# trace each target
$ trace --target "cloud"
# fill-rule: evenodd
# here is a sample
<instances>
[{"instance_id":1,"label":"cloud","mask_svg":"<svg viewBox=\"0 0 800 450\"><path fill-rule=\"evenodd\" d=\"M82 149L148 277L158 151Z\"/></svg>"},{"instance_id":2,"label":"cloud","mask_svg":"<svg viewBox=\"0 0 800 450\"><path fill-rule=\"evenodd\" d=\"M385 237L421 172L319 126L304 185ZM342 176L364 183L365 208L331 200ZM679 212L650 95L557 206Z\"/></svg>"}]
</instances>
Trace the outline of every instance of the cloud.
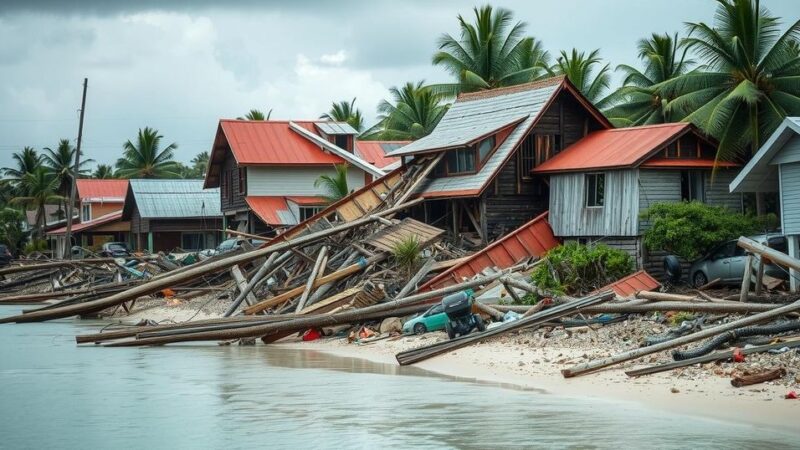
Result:
<instances>
[{"instance_id":1,"label":"cloud","mask_svg":"<svg viewBox=\"0 0 800 450\"><path fill-rule=\"evenodd\" d=\"M347 60L347 54L344 50L340 50L335 53L331 54L324 54L320 57L320 61L326 64L335 65L340 65Z\"/></svg>"}]
</instances>

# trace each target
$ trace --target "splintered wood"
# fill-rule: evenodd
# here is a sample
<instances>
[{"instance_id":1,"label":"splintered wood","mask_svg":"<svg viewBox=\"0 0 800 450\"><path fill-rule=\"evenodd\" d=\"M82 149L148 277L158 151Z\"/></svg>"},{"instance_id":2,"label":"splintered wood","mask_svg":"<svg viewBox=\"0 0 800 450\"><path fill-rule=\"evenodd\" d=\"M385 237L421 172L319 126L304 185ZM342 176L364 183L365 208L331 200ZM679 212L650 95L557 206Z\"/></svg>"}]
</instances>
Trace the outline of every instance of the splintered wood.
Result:
<instances>
[{"instance_id":1,"label":"splintered wood","mask_svg":"<svg viewBox=\"0 0 800 450\"><path fill-rule=\"evenodd\" d=\"M366 243L378 249L390 252L400 243L411 238L417 240L421 247L426 247L441 237L445 230L434 227L410 218L407 218L402 221L394 225L387 227L371 236Z\"/></svg>"}]
</instances>

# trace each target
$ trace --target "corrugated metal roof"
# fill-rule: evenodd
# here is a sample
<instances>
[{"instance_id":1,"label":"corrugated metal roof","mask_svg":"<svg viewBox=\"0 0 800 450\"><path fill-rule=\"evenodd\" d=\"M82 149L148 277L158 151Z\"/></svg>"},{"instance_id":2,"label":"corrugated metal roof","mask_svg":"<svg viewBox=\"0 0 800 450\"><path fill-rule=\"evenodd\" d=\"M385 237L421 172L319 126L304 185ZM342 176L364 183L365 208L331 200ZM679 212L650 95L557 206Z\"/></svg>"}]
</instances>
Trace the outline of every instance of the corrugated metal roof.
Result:
<instances>
[{"instance_id":1,"label":"corrugated metal roof","mask_svg":"<svg viewBox=\"0 0 800 450\"><path fill-rule=\"evenodd\" d=\"M712 168L716 167L727 168L740 167L738 163L720 161L716 162L711 159L683 159L661 158L651 158L642 163L639 167L646 168Z\"/></svg>"},{"instance_id":2,"label":"corrugated metal roof","mask_svg":"<svg viewBox=\"0 0 800 450\"><path fill-rule=\"evenodd\" d=\"M612 290L619 296L624 298L629 297L641 291L648 291L657 289L661 284L646 272L642 270L625 277L600 289L599 291Z\"/></svg>"},{"instance_id":3,"label":"corrugated metal roof","mask_svg":"<svg viewBox=\"0 0 800 450\"><path fill-rule=\"evenodd\" d=\"M125 197L128 186L128 180L104 179L78 179L76 182L78 195L81 201L86 202L123 202Z\"/></svg>"},{"instance_id":4,"label":"corrugated metal roof","mask_svg":"<svg viewBox=\"0 0 800 450\"><path fill-rule=\"evenodd\" d=\"M219 188L203 189L203 180L130 179L130 189L142 218L186 218L209 217L222 217Z\"/></svg>"},{"instance_id":5,"label":"corrugated metal roof","mask_svg":"<svg viewBox=\"0 0 800 450\"><path fill-rule=\"evenodd\" d=\"M468 115L457 117L453 116L443 125L437 126L433 133L391 152L389 156L400 156L424 153L444 149L467 146L481 138L495 133L500 130L520 122L529 117L529 113L518 114L512 118L504 114L495 114L487 113L478 120ZM442 121L448 118L447 113Z\"/></svg>"},{"instance_id":6,"label":"corrugated metal roof","mask_svg":"<svg viewBox=\"0 0 800 450\"><path fill-rule=\"evenodd\" d=\"M89 221L76 224L72 226L71 232L75 233L82 231L87 231L102 225L121 220L122 214L122 210L117 211L101 216ZM66 233L66 227L63 227L47 232L48 235L60 235Z\"/></svg>"},{"instance_id":7,"label":"corrugated metal roof","mask_svg":"<svg viewBox=\"0 0 800 450\"><path fill-rule=\"evenodd\" d=\"M386 156L386 154L392 151L402 147L411 141L356 141L356 147L357 151L362 158L379 168L383 169L392 164L398 162L401 158Z\"/></svg>"},{"instance_id":8,"label":"corrugated metal roof","mask_svg":"<svg viewBox=\"0 0 800 450\"><path fill-rule=\"evenodd\" d=\"M327 203L325 198L320 196L287 196L286 200L290 201L299 205L308 205L313 206L322 205L326 205Z\"/></svg>"},{"instance_id":9,"label":"corrugated metal roof","mask_svg":"<svg viewBox=\"0 0 800 450\"><path fill-rule=\"evenodd\" d=\"M297 219L291 213L286 202L286 197L280 196L247 196L246 201L249 206L256 215L266 224L275 226L284 225L292 225L297 223Z\"/></svg>"},{"instance_id":10,"label":"corrugated metal roof","mask_svg":"<svg viewBox=\"0 0 800 450\"><path fill-rule=\"evenodd\" d=\"M418 289L421 291L438 289L462 282L473 277L488 268L496 267L502 269L510 267L529 257L540 257L548 251L560 244L547 221L547 213L543 213L505 236L472 255L467 259L443 272L427 282Z\"/></svg>"},{"instance_id":11,"label":"corrugated metal roof","mask_svg":"<svg viewBox=\"0 0 800 450\"><path fill-rule=\"evenodd\" d=\"M315 124L318 129L324 133L328 135L357 135L358 131L354 129L351 125L345 122L332 122L316 122Z\"/></svg>"},{"instance_id":12,"label":"corrugated metal roof","mask_svg":"<svg viewBox=\"0 0 800 450\"><path fill-rule=\"evenodd\" d=\"M689 132L693 127L688 123L671 123L647 126L601 130L591 133L533 170L534 173L543 173L613 168L635 167L654 152L664 147L673 139L684 133Z\"/></svg>"},{"instance_id":13,"label":"corrugated metal roof","mask_svg":"<svg viewBox=\"0 0 800 450\"><path fill-rule=\"evenodd\" d=\"M346 161L374 176L382 176L386 174L383 171L366 161L357 154L346 150L328 141L312 131L306 126L296 123L290 121L289 125L291 129L307 139L311 142L319 145L326 150L331 152Z\"/></svg>"},{"instance_id":14,"label":"corrugated metal roof","mask_svg":"<svg viewBox=\"0 0 800 450\"><path fill-rule=\"evenodd\" d=\"M770 164L771 160L777 155L789 139L800 134L800 117L787 117L762 146L731 183L729 187L731 193L752 192L778 192L778 166Z\"/></svg>"},{"instance_id":15,"label":"corrugated metal roof","mask_svg":"<svg viewBox=\"0 0 800 450\"><path fill-rule=\"evenodd\" d=\"M344 159L334 154L326 152L317 144L291 130L289 121L254 121L220 120L220 127L236 160L239 165L326 165L343 163ZM294 122L310 132L316 134L314 122Z\"/></svg>"}]
</instances>

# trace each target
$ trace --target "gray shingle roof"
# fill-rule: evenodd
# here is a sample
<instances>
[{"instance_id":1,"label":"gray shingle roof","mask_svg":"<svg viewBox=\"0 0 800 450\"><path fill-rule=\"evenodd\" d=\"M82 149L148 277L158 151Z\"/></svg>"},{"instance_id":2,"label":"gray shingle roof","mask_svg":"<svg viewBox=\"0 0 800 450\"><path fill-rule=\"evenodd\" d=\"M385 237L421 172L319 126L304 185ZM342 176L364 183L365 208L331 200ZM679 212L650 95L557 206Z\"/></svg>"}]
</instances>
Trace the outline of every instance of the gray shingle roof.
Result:
<instances>
[{"instance_id":1,"label":"gray shingle roof","mask_svg":"<svg viewBox=\"0 0 800 450\"><path fill-rule=\"evenodd\" d=\"M354 129L351 125L345 122L315 122L315 124L319 130L328 135L354 135L358 134L358 131Z\"/></svg>"},{"instance_id":2,"label":"gray shingle roof","mask_svg":"<svg viewBox=\"0 0 800 450\"><path fill-rule=\"evenodd\" d=\"M130 180L130 187L142 218L185 218L208 217L222 217L219 188L203 189L203 180L175 180L153 179Z\"/></svg>"}]
</instances>

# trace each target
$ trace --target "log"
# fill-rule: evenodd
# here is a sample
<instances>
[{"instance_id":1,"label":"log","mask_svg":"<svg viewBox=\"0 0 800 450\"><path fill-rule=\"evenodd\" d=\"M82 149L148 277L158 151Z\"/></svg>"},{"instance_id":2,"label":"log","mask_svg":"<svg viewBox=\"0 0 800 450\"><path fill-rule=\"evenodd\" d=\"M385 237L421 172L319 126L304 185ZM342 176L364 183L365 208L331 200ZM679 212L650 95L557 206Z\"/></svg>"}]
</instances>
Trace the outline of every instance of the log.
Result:
<instances>
[{"instance_id":1,"label":"log","mask_svg":"<svg viewBox=\"0 0 800 450\"><path fill-rule=\"evenodd\" d=\"M327 294L329 290L335 286L336 282L331 282L317 287L313 295L312 294L307 303L307 306L315 304ZM347 267L357 260L358 256L358 251L351 251L350 255L347 257L337 269L338 270L345 269L343 268ZM374 252L371 257L375 256Z\"/></svg>"},{"instance_id":2,"label":"log","mask_svg":"<svg viewBox=\"0 0 800 450\"><path fill-rule=\"evenodd\" d=\"M786 254L763 245L743 236L738 239L737 245L755 254L766 256L772 261L791 268L800 271L800 260L793 258Z\"/></svg>"},{"instance_id":3,"label":"log","mask_svg":"<svg viewBox=\"0 0 800 450\"><path fill-rule=\"evenodd\" d=\"M240 293L245 292L245 297L248 304L254 304L258 302L254 295L250 292L246 292L245 290L248 284L247 280L238 265L235 265L231 267L230 271ZM273 255L277 255L274 252Z\"/></svg>"},{"instance_id":4,"label":"log","mask_svg":"<svg viewBox=\"0 0 800 450\"><path fill-rule=\"evenodd\" d=\"M88 258L76 260L61 260L10 266L4 268L0 268L0 276L5 275L30 271L66 267L84 264L91 265L114 264L116 258L104 257L102 258ZM157 254L148 256L134 257L126 257L126 259L150 260L158 258Z\"/></svg>"},{"instance_id":5,"label":"log","mask_svg":"<svg viewBox=\"0 0 800 450\"><path fill-rule=\"evenodd\" d=\"M696 301L697 297L693 296L665 293L649 291L641 291L635 295L636 297L649 300L658 301L678 301L687 302Z\"/></svg>"},{"instance_id":6,"label":"log","mask_svg":"<svg viewBox=\"0 0 800 450\"><path fill-rule=\"evenodd\" d=\"M746 302L750 287L752 274L752 270L753 256L748 254L745 261L745 269L740 292L740 302Z\"/></svg>"},{"instance_id":7,"label":"log","mask_svg":"<svg viewBox=\"0 0 800 450\"><path fill-rule=\"evenodd\" d=\"M707 338L738 328L757 323L788 313L800 310L800 299L796 302L767 311L714 327L706 329L677 338L658 344L635 349L605 358L600 359L562 370L562 375L567 378L580 375L623 362L661 351L666 350Z\"/></svg>"},{"instance_id":8,"label":"log","mask_svg":"<svg viewBox=\"0 0 800 450\"><path fill-rule=\"evenodd\" d=\"M680 311L718 313L748 313L769 311L784 305L780 304L727 302L723 303L679 302L665 302L641 303L629 301L620 303L612 303L588 307L583 312L589 314L620 313L642 314L656 312ZM491 305L501 311L512 311L524 314L530 306L519 305L498 305Z\"/></svg>"},{"instance_id":9,"label":"log","mask_svg":"<svg viewBox=\"0 0 800 450\"><path fill-rule=\"evenodd\" d=\"M274 252L283 251L295 247L309 244L338 233L365 225L373 221L371 217L366 217L347 222L331 228L308 234L274 244L246 253L240 254L214 261L198 267L187 266L188 270L175 274L170 273L162 277L155 277L126 291L107 297L76 305L72 305L61 308L2 318L0 323L41 321L61 318L98 311L139 297L157 292L163 289L193 280L202 276L224 270L234 265L247 263L269 255ZM388 215L405 209L424 201L420 198L380 212L376 215Z\"/></svg>"},{"instance_id":10,"label":"log","mask_svg":"<svg viewBox=\"0 0 800 450\"><path fill-rule=\"evenodd\" d=\"M742 387L774 380L779 379L785 376L787 372L784 368L775 368L770 370L764 371L757 374L736 376L731 381L732 386L737 387Z\"/></svg>"},{"instance_id":11,"label":"log","mask_svg":"<svg viewBox=\"0 0 800 450\"><path fill-rule=\"evenodd\" d=\"M223 317L228 317L232 315L240 305L245 298L248 298L253 288L276 263L275 261L278 257L278 252L271 254L265 262L247 284L247 285L240 289L238 296L234 300L224 314ZM290 252L286 252L280 257L287 259L291 254ZM250 305L257 303L257 298L255 302L250 303Z\"/></svg>"},{"instance_id":12,"label":"log","mask_svg":"<svg viewBox=\"0 0 800 450\"><path fill-rule=\"evenodd\" d=\"M316 282L321 269L324 271L324 267L327 260L328 246L322 246L320 250L311 273L303 290L294 313L299 313L304 308L315 282Z\"/></svg>"},{"instance_id":13,"label":"log","mask_svg":"<svg viewBox=\"0 0 800 450\"><path fill-rule=\"evenodd\" d=\"M715 278L717 279L712 280L701 286L697 288L697 290L702 291L710 288L718 284L723 280L720 278Z\"/></svg>"},{"instance_id":14,"label":"log","mask_svg":"<svg viewBox=\"0 0 800 450\"><path fill-rule=\"evenodd\" d=\"M406 284L398 293L395 297L400 298L404 297L410 293L416 291L417 285L432 269L435 262L434 258L428 258L422 266L417 272Z\"/></svg>"}]
</instances>

